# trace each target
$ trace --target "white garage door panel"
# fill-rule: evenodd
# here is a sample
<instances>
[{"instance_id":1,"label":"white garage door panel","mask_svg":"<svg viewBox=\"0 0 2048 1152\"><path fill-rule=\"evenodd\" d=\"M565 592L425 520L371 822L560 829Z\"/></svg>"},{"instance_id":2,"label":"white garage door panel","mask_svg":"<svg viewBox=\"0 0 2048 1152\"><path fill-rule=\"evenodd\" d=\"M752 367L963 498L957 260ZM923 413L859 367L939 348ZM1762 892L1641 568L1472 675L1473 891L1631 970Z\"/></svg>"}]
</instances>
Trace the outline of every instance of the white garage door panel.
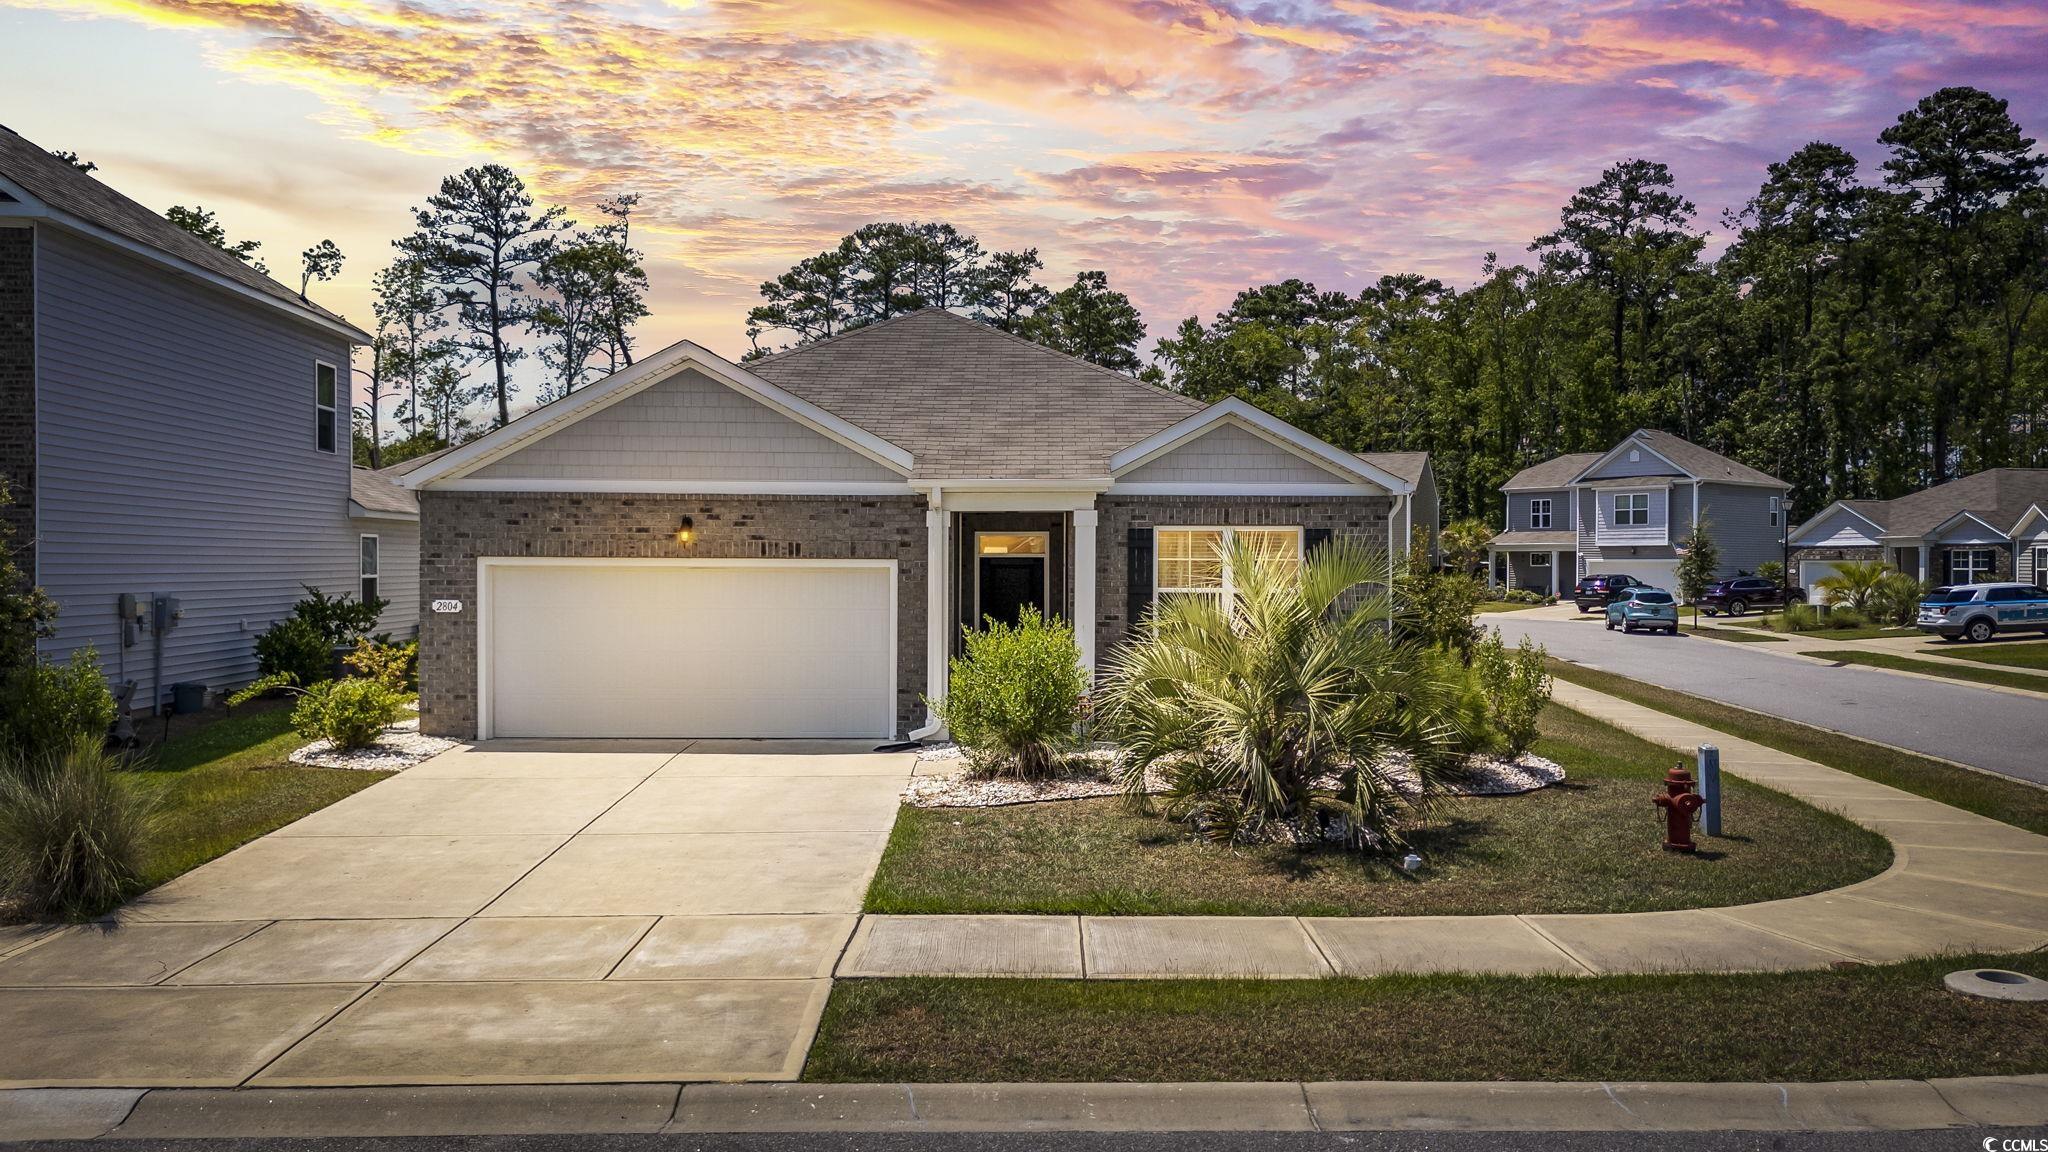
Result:
<instances>
[{"instance_id":1,"label":"white garage door panel","mask_svg":"<svg viewBox=\"0 0 2048 1152\"><path fill-rule=\"evenodd\" d=\"M1677 585L1676 576L1677 560L1629 559L1614 559L1610 560L1590 560L1587 564L1588 575L1603 574L1627 574L1658 588L1675 591Z\"/></svg>"},{"instance_id":2,"label":"white garage door panel","mask_svg":"<svg viewBox=\"0 0 2048 1152\"><path fill-rule=\"evenodd\" d=\"M1798 584L1811 590L1820 579L1833 575L1839 571L1841 561L1820 561L1804 560L1799 562Z\"/></svg>"},{"instance_id":3,"label":"white garage door panel","mask_svg":"<svg viewBox=\"0 0 2048 1152\"><path fill-rule=\"evenodd\" d=\"M486 689L493 736L628 737L886 737L893 731L891 572L887 567L810 564L724 566L547 564L490 566Z\"/></svg>"}]
</instances>

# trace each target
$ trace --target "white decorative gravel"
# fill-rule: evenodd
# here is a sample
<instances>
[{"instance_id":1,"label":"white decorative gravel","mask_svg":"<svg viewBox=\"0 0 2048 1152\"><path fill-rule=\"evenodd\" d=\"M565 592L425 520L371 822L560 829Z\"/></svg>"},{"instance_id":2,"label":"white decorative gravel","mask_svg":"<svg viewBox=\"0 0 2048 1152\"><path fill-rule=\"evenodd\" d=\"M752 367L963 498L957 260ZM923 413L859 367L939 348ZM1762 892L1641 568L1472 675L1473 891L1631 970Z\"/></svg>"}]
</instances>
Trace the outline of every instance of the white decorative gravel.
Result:
<instances>
[{"instance_id":1,"label":"white decorative gravel","mask_svg":"<svg viewBox=\"0 0 2048 1152\"><path fill-rule=\"evenodd\" d=\"M418 731L419 719L412 718L386 728L376 743L364 748L348 751L336 751L329 740L318 740L291 753L288 758L291 762L316 767L378 771L403 770L433 757L455 746L459 741L423 735Z\"/></svg>"}]
</instances>

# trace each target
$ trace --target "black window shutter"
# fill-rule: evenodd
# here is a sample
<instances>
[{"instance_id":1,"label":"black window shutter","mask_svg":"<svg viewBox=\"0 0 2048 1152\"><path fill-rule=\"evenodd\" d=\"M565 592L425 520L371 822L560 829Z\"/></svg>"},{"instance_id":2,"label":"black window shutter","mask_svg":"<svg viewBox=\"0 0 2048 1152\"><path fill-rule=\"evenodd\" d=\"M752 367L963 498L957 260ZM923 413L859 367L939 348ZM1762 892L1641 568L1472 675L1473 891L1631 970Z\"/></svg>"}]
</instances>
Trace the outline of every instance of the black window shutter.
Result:
<instances>
[{"instance_id":1,"label":"black window shutter","mask_svg":"<svg viewBox=\"0 0 2048 1152\"><path fill-rule=\"evenodd\" d=\"M1306 528L1304 532L1303 548L1305 556L1312 554L1320 547L1328 544L1333 539L1333 530L1326 528Z\"/></svg>"},{"instance_id":2,"label":"black window shutter","mask_svg":"<svg viewBox=\"0 0 2048 1152\"><path fill-rule=\"evenodd\" d=\"M1127 631L1134 631L1149 609L1153 598L1154 550L1154 535L1151 527L1132 527L1127 532Z\"/></svg>"}]
</instances>

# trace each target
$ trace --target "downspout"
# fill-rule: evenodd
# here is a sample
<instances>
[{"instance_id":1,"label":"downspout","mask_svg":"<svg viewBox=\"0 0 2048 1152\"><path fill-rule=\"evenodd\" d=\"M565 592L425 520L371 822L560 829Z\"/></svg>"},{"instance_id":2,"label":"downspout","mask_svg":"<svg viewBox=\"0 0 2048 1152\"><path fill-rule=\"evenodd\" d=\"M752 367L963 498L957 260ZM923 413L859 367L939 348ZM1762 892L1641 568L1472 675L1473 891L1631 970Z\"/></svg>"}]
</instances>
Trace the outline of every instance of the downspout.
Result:
<instances>
[{"instance_id":1,"label":"downspout","mask_svg":"<svg viewBox=\"0 0 2048 1152\"><path fill-rule=\"evenodd\" d=\"M1394 519L1391 514L1388 519L1388 570L1387 575L1388 609L1387 621L1391 629L1395 618L1395 576ZM1407 494L1395 494L1397 508L1405 512L1407 505Z\"/></svg>"},{"instance_id":2,"label":"downspout","mask_svg":"<svg viewBox=\"0 0 2048 1152\"><path fill-rule=\"evenodd\" d=\"M927 698L934 700L943 699L945 692L949 609L948 588L951 577L949 513L944 507L941 489L934 486L927 497ZM928 709L926 725L906 733L909 739L918 742L943 736L946 729L944 721Z\"/></svg>"}]
</instances>

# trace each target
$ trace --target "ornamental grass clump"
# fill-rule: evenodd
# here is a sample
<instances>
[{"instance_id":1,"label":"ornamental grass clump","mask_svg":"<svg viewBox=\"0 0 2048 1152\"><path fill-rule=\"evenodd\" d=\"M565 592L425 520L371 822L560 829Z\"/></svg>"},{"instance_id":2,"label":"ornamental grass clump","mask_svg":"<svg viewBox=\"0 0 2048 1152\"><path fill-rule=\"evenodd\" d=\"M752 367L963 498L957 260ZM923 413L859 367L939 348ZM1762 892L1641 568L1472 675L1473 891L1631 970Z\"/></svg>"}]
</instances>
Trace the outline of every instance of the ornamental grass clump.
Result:
<instances>
[{"instance_id":1,"label":"ornamental grass clump","mask_svg":"<svg viewBox=\"0 0 2048 1152\"><path fill-rule=\"evenodd\" d=\"M950 661L947 697L928 703L979 771L1042 780L1059 773L1062 753L1074 745L1087 685L1071 626L1058 619L1045 620L1035 608L1026 608L1015 626L991 619L981 629L965 631L965 654Z\"/></svg>"},{"instance_id":2,"label":"ornamental grass clump","mask_svg":"<svg viewBox=\"0 0 2048 1152\"><path fill-rule=\"evenodd\" d=\"M0 894L20 913L36 918L86 919L114 907L140 883L151 822L149 801L121 780L121 763L96 732L36 756L13 756L0 766Z\"/></svg>"},{"instance_id":3,"label":"ornamental grass clump","mask_svg":"<svg viewBox=\"0 0 2048 1152\"><path fill-rule=\"evenodd\" d=\"M1405 630L1385 587L1386 558L1342 538L1317 548L1301 566L1241 544L1225 555L1236 599L1186 594L1163 599L1136 638L1113 657L1100 695L1103 723L1122 748L1120 767L1126 792L1142 804L1156 779L1163 779L1165 813L1214 841L1248 841L1280 835L1305 843L1338 841L1359 849L1386 850L1404 845L1403 829L1426 816L1444 777L1458 765L1471 744L1468 678L1463 668Z\"/></svg>"}]
</instances>

